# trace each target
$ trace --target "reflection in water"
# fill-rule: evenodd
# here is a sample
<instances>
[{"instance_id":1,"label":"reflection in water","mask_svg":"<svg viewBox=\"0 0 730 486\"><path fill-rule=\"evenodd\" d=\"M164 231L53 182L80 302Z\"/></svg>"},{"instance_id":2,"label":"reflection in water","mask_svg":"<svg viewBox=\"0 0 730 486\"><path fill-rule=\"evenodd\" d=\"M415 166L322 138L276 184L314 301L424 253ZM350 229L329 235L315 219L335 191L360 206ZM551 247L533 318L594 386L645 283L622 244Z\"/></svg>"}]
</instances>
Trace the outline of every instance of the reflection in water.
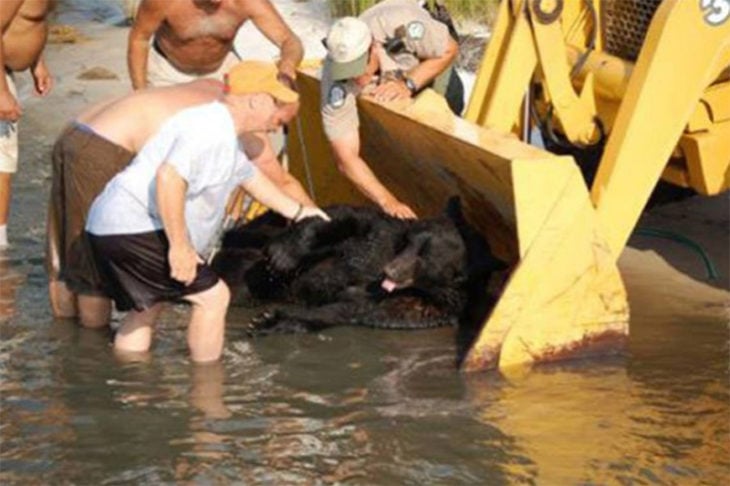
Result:
<instances>
[{"instance_id":1,"label":"reflection in water","mask_svg":"<svg viewBox=\"0 0 730 486\"><path fill-rule=\"evenodd\" d=\"M192 365L191 380L192 384L189 396L190 404L203 413L203 416L207 419L225 419L230 417L231 413L223 401L225 371L221 362L214 362L216 363Z\"/></svg>"},{"instance_id":2,"label":"reflection in water","mask_svg":"<svg viewBox=\"0 0 730 486\"><path fill-rule=\"evenodd\" d=\"M530 475L543 484L594 483L685 483L701 480L716 484L730 474L730 395L727 378L727 331L722 324L717 325L663 322L647 334L661 333L666 339L653 340L653 336L644 336L640 329L647 331L647 326L635 327L631 356L625 362L573 363L537 369L518 383L495 390L488 387L481 376L470 380L470 400L482 406L479 415L484 424L497 424L534 463ZM510 469L510 476L519 475L522 465ZM677 345L673 346L665 341L670 334Z\"/></svg>"},{"instance_id":3,"label":"reflection in water","mask_svg":"<svg viewBox=\"0 0 730 486\"><path fill-rule=\"evenodd\" d=\"M231 458L233 437L209 430L208 422L212 420L225 420L233 415L223 401L225 377L225 368L221 362L207 364L191 364L190 369L190 385L188 400L193 409L198 412L191 416L188 424L189 436L184 438L172 440L169 445L173 447L183 447L187 452L178 457L174 466L174 475L176 480L181 481L194 480L198 482L219 482L225 478L216 473L214 465Z\"/></svg>"},{"instance_id":4,"label":"reflection in water","mask_svg":"<svg viewBox=\"0 0 730 486\"><path fill-rule=\"evenodd\" d=\"M19 288L25 282L25 275L13 267L5 250L0 249L0 324L14 315L16 311L15 300L16 302L16 294Z\"/></svg>"}]
</instances>

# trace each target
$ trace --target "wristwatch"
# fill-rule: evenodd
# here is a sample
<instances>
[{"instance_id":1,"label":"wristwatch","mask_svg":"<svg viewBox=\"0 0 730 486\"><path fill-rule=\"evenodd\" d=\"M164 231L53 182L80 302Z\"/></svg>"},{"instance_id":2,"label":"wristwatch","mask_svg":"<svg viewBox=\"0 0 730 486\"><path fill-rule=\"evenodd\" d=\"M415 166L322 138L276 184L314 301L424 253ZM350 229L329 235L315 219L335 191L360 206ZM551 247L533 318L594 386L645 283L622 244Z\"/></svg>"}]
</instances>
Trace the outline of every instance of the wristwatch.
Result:
<instances>
[{"instance_id":1,"label":"wristwatch","mask_svg":"<svg viewBox=\"0 0 730 486\"><path fill-rule=\"evenodd\" d=\"M405 85L412 95L414 95L418 92L418 88L416 84L413 80L413 79L407 76L403 78Z\"/></svg>"}]
</instances>

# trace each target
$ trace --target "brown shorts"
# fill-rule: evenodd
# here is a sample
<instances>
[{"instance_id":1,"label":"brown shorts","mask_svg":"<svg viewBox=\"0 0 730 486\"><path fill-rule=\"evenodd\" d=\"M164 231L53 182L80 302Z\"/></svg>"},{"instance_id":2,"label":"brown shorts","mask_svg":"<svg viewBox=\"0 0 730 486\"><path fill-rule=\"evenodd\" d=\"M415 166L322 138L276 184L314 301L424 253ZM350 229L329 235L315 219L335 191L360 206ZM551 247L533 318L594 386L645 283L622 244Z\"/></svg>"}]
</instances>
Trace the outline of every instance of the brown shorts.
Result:
<instances>
[{"instance_id":1,"label":"brown shorts","mask_svg":"<svg viewBox=\"0 0 730 486\"><path fill-rule=\"evenodd\" d=\"M52 186L48 211L46 264L50 280L63 280L72 292L90 295L103 295L103 286L99 278L84 230L89 209L94 200L112 178L130 163L135 154L96 134L88 127L74 122L66 128L53 147L52 158Z\"/></svg>"},{"instance_id":2,"label":"brown shorts","mask_svg":"<svg viewBox=\"0 0 730 486\"><path fill-rule=\"evenodd\" d=\"M195 281L187 285L173 279L170 275L170 268L168 259L169 243L163 230L143 233L98 236L86 232L100 273L105 283L105 293L113 298L119 311L127 311L133 309L141 312L159 302L173 302L183 300L185 296L192 295L210 289L219 281L218 277L207 264L198 264Z\"/></svg>"}]
</instances>

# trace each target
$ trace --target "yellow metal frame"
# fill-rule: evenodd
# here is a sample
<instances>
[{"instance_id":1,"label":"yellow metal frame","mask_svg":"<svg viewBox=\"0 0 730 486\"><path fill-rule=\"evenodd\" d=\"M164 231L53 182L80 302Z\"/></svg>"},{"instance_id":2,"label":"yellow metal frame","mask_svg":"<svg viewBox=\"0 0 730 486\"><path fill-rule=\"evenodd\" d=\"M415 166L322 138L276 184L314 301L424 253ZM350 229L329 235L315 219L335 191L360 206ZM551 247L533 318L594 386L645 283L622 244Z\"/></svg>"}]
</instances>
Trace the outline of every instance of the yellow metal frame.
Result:
<instances>
[{"instance_id":1,"label":"yellow metal frame","mask_svg":"<svg viewBox=\"0 0 730 486\"><path fill-rule=\"evenodd\" d=\"M591 193L601 224L605 228L612 251L618 256L625 245L649 197L696 109L708 90L730 63L730 19L720 26L712 26L704 21L705 13L700 8L700 2L690 2L679 0L665 0L656 11L615 120ZM711 178L714 189L722 190L730 164L730 137L714 138L719 146L714 152L706 151L708 158L701 161L704 167L713 168ZM713 129L727 134L727 123ZM709 130L706 136L714 136Z\"/></svg>"},{"instance_id":2,"label":"yellow metal frame","mask_svg":"<svg viewBox=\"0 0 730 486\"><path fill-rule=\"evenodd\" d=\"M576 107L585 96L589 109L594 108L611 132L591 193L592 207L585 209L596 219L595 227L606 240L605 257L615 260L621 252L654 186L662 174L710 195L727 189L730 170L729 98L726 81L712 86L730 64L730 21L718 27L706 23L698 1L665 0L656 12L635 66L599 51L589 55L581 77L581 95L576 97L567 86L566 58L573 62L584 52L564 39L558 39L556 25L547 26L529 20L524 5L520 1L502 2L493 40L484 58L466 116L475 123L507 130L517 124L524 80L539 75L567 138L575 142L586 141L586 117L565 112L565 105ZM547 350L552 336L546 335L567 330L554 328L555 322L531 328L520 318L512 328L522 330L518 337L510 340L494 322L503 312L500 302L471 351L466 368L480 368L493 361L495 352L500 352L500 367L531 361L529 349ZM687 168L667 167L667 162L678 144L687 161ZM565 10L562 24L565 30L579 22L574 2L572 11ZM568 231L580 232L584 223L577 221ZM695 133L683 133L693 119ZM571 324L580 335L578 319ZM573 265L569 259L562 262L567 266ZM587 95L587 91L596 91L596 96ZM518 269L528 264L525 258ZM599 99L591 107L590 99ZM544 312L539 305L533 311ZM578 36L579 46L585 41Z\"/></svg>"}]
</instances>

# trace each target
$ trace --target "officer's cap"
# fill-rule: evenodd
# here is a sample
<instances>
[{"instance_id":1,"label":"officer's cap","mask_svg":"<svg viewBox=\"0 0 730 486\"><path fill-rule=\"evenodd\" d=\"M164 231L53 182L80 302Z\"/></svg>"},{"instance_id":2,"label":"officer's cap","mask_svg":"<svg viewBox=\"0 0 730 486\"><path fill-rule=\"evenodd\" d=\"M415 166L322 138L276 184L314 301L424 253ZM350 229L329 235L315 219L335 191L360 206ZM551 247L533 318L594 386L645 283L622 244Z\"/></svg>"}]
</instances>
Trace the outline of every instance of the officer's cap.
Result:
<instances>
[{"instance_id":1,"label":"officer's cap","mask_svg":"<svg viewBox=\"0 0 730 486\"><path fill-rule=\"evenodd\" d=\"M328 61L331 66L332 77L334 81L355 78L365 73L368 60L368 54L372 41L372 35L368 26L363 21L353 17L343 17L334 22L330 29L325 42L328 52Z\"/></svg>"}]
</instances>

